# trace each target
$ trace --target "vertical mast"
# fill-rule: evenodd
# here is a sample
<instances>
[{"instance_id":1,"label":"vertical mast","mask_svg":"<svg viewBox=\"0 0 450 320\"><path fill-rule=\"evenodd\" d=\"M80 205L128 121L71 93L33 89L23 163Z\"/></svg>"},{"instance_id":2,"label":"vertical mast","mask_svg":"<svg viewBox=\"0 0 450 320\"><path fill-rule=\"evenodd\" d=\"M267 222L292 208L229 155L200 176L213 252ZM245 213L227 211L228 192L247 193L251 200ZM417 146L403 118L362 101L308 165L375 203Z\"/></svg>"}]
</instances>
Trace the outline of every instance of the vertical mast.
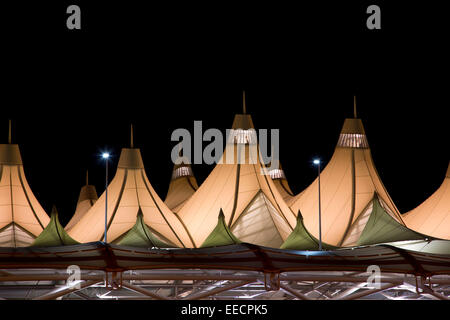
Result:
<instances>
[{"instance_id":1,"label":"vertical mast","mask_svg":"<svg viewBox=\"0 0 450 320\"><path fill-rule=\"evenodd\" d=\"M246 104L245 89L243 92L243 114L246 114Z\"/></svg>"},{"instance_id":2,"label":"vertical mast","mask_svg":"<svg viewBox=\"0 0 450 320\"><path fill-rule=\"evenodd\" d=\"M133 124L131 124L131 128L130 143L130 148L132 149L134 148L133 129Z\"/></svg>"},{"instance_id":3,"label":"vertical mast","mask_svg":"<svg viewBox=\"0 0 450 320\"><path fill-rule=\"evenodd\" d=\"M12 131L11 128L11 120L9 120L9 131L8 140L8 144L11 144L12 140L12 136L11 131Z\"/></svg>"}]
</instances>

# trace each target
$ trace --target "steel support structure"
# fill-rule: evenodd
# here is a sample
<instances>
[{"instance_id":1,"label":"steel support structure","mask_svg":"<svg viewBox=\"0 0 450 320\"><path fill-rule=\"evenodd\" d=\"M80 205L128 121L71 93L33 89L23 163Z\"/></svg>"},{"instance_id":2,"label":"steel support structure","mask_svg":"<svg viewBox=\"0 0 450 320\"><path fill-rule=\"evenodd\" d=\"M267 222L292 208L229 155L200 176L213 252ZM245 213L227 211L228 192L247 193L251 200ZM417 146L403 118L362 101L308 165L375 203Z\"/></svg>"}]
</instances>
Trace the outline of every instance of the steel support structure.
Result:
<instances>
[{"instance_id":1,"label":"steel support structure","mask_svg":"<svg viewBox=\"0 0 450 320\"><path fill-rule=\"evenodd\" d=\"M248 271L185 269L141 270L125 271L120 274L120 281L111 286L107 280L109 275L102 271L82 270L76 286L67 282L69 275L62 270L54 269L9 269L0 271L0 299L65 299L72 300L95 299L133 299L137 300L148 299L170 300L177 299L219 299L234 300L266 299L337 300L362 299L396 299L400 300L411 299L450 299L450 275L433 276L419 286L414 275L387 273L382 275L374 288L374 283L368 283L368 273L335 271L293 272L284 272L278 276L279 288L265 282L270 278L262 272Z\"/></svg>"}]
</instances>

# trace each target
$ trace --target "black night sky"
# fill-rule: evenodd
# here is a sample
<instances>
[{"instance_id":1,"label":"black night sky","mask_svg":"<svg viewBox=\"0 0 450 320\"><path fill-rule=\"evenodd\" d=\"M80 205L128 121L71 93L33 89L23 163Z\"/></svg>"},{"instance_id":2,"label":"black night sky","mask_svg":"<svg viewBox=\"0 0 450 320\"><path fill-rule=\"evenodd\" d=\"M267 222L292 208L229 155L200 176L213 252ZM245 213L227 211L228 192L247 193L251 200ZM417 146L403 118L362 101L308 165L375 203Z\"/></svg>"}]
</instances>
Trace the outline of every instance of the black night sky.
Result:
<instances>
[{"instance_id":1,"label":"black night sky","mask_svg":"<svg viewBox=\"0 0 450 320\"><path fill-rule=\"evenodd\" d=\"M171 3L143 6L137 2L108 2L95 4L74 0L82 9L82 31L68 31L65 26L65 8L71 3L51 2L44 4L19 4L4 7L1 22L2 44L0 142L7 143L9 117L13 120L13 143L19 143L28 181L34 193L47 212L56 204L63 225L69 220L75 209L79 191L84 182L85 170L89 169L91 184L95 184L99 195L104 191L104 165L98 156L101 150L110 150L113 154L110 176L114 175L120 149L129 146L130 124L135 126L135 146L141 149L148 176L153 186L163 199L166 194L172 169L170 152L175 143L170 141L172 130L184 127L193 132L193 120L203 120L203 127L225 129L231 126L234 114L242 111L242 89L247 92L247 108L257 128L280 128L281 162L294 193L300 192L316 177L310 159L319 155L326 163L333 153L343 121L353 115L353 96L357 95L358 115L363 120L376 167L388 191L402 213L419 204L438 188L444 177L449 160L448 75L448 33L443 10L430 5L406 6L378 2L382 11L382 30L369 30L365 27L367 2L294 6L288 3L252 2L247 5L203 2L184 4ZM213 166L195 165L193 169L199 183L206 178Z\"/></svg>"}]
</instances>

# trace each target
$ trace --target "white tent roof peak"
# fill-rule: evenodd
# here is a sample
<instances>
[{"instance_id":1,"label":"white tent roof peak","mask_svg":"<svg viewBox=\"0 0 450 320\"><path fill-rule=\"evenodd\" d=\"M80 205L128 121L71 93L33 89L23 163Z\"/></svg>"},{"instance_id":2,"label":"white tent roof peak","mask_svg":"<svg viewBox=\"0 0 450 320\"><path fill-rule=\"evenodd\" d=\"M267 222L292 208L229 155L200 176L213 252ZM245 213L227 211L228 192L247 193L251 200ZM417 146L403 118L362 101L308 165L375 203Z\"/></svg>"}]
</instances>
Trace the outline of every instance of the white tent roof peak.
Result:
<instances>
[{"instance_id":1,"label":"white tent roof peak","mask_svg":"<svg viewBox=\"0 0 450 320\"><path fill-rule=\"evenodd\" d=\"M31 243L35 237L41 233L50 220L47 214L43 209L33 194L26 179L19 147L17 144L0 144L0 246L25 246Z\"/></svg>"},{"instance_id":2,"label":"white tent roof peak","mask_svg":"<svg viewBox=\"0 0 450 320\"><path fill-rule=\"evenodd\" d=\"M347 118L344 122L339 138L338 142L337 147L350 148L357 148L368 149L369 146L365 132L361 119Z\"/></svg>"},{"instance_id":3,"label":"white tent roof peak","mask_svg":"<svg viewBox=\"0 0 450 320\"><path fill-rule=\"evenodd\" d=\"M146 175L140 150L136 148L122 148L117 169L115 174L108 186L108 198L104 192L100 197L75 225L68 231L71 237L80 242L100 241L104 238L105 202L108 201L107 224L108 240L113 242L121 239L136 223L136 214L142 209L145 224L164 242L170 242L177 246L182 247L190 246L189 237L182 234L187 232L178 218L163 202L153 188ZM189 241L184 243L180 240L180 236Z\"/></svg>"},{"instance_id":4,"label":"white tent roof peak","mask_svg":"<svg viewBox=\"0 0 450 320\"><path fill-rule=\"evenodd\" d=\"M20 147L16 144L0 144L0 165L4 164L5 165L23 165L22 160L19 148Z\"/></svg>"},{"instance_id":5,"label":"white tent roof peak","mask_svg":"<svg viewBox=\"0 0 450 320\"><path fill-rule=\"evenodd\" d=\"M248 113L246 111L246 104L245 89L243 92L243 114L244 114Z\"/></svg>"},{"instance_id":6,"label":"white tent roof peak","mask_svg":"<svg viewBox=\"0 0 450 320\"><path fill-rule=\"evenodd\" d=\"M130 129L130 148L132 149L134 148L134 144L133 129L133 124L131 124Z\"/></svg>"},{"instance_id":7,"label":"white tent roof peak","mask_svg":"<svg viewBox=\"0 0 450 320\"><path fill-rule=\"evenodd\" d=\"M95 202L98 198L96 191L95 186L91 185L86 185L81 188L81 189L78 201L78 203L80 203L86 200L91 200L89 201Z\"/></svg>"},{"instance_id":8,"label":"white tent roof peak","mask_svg":"<svg viewBox=\"0 0 450 320\"><path fill-rule=\"evenodd\" d=\"M245 130L254 129L254 127L252 119L250 115L248 114L236 114L233 122L232 129L240 129Z\"/></svg>"},{"instance_id":9,"label":"white tent roof peak","mask_svg":"<svg viewBox=\"0 0 450 320\"><path fill-rule=\"evenodd\" d=\"M236 114L231 128L235 130L238 129L246 130L255 128L253 124L252 118L250 114L247 114L246 105L246 100L245 89L243 92L243 113L241 114Z\"/></svg>"},{"instance_id":10,"label":"white tent roof peak","mask_svg":"<svg viewBox=\"0 0 450 320\"><path fill-rule=\"evenodd\" d=\"M5 165L23 165L19 147L18 144L12 144L12 122L13 121L9 120L8 144L0 144L0 165L4 164Z\"/></svg>"},{"instance_id":11,"label":"white tent roof peak","mask_svg":"<svg viewBox=\"0 0 450 320\"><path fill-rule=\"evenodd\" d=\"M357 115L356 95L355 97L354 95L353 108L353 118L349 118L345 119L343 126L341 130L341 134L360 134L365 135L365 132L364 127L362 121Z\"/></svg>"},{"instance_id":12,"label":"white tent roof peak","mask_svg":"<svg viewBox=\"0 0 450 320\"><path fill-rule=\"evenodd\" d=\"M9 129L8 140L8 144L11 144L12 142L12 127L11 120L9 120Z\"/></svg>"},{"instance_id":13,"label":"white tent roof peak","mask_svg":"<svg viewBox=\"0 0 450 320\"><path fill-rule=\"evenodd\" d=\"M89 184L88 170L86 170L86 185L82 186L79 196L75 212L71 219L65 227L66 231L69 231L84 215L93 205L98 199L97 192L95 186Z\"/></svg>"},{"instance_id":14,"label":"white tent roof peak","mask_svg":"<svg viewBox=\"0 0 450 320\"><path fill-rule=\"evenodd\" d=\"M344 122L341 132L341 134L365 134L365 132L363 124L361 120L362 119L354 118L346 118Z\"/></svg>"},{"instance_id":15,"label":"white tent roof peak","mask_svg":"<svg viewBox=\"0 0 450 320\"><path fill-rule=\"evenodd\" d=\"M296 222L295 214L288 207L268 173L258 153L251 152L252 139L254 128L251 116L247 114L237 114L234 119L231 133L236 139L229 139L221 160L202 184L177 213L191 235L195 246L199 247L211 233L213 229L217 224L217 214L222 209L228 226L235 236L242 241L265 246L279 247L294 229ZM228 162L227 156L231 150L235 151L239 152L233 152L232 157L240 157L241 161ZM235 148L236 144L241 145L242 149ZM188 242L187 238L184 242Z\"/></svg>"},{"instance_id":16,"label":"white tent roof peak","mask_svg":"<svg viewBox=\"0 0 450 320\"><path fill-rule=\"evenodd\" d=\"M120 155L118 166L118 168L133 169L143 169L144 167L140 149L134 148L123 148Z\"/></svg>"},{"instance_id":17,"label":"white tent roof peak","mask_svg":"<svg viewBox=\"0 0 450 320\"><path fill-rule=\"evenodd\" d=\"M404 225L401 216L381 180L374 164L361 119L346 119L336 147L332 157L326 166L321 172L321 202L323 218L322 223L322 240L331 245L340 245L349 229L363 212L375 192L385 205L387 211L400 225ZM306 228L318 239L318 222L317 218L318 206L318 178L312 184L292 199L289 203L291 210L296 212L300 209L303 215Z\"/></svg>"}]
</instances>

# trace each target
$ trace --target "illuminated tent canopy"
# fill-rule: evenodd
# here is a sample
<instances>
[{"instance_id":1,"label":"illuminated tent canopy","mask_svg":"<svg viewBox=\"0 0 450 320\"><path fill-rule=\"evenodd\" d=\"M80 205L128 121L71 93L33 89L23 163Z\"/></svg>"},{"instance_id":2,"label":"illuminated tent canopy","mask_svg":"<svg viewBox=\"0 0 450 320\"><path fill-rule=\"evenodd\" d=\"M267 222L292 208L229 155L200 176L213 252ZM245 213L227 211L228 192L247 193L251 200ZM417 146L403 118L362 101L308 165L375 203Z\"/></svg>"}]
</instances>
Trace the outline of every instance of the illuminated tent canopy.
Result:
<instances>
[{"instance_id":1,"label":"illuminated tent canopy","mask_svg":"<svg viewBox=\"0 0 450 320\"><path fill-rule=\"evenodd\" d=\"M242 242L233 235L233 234L226 224L224 215L222 210L221 210L218 217L218 222L216 226L209 236L205 240L201 247L205 247L222 246L227 245L238 244Z\"/></svg>"},{"instance_id":2,"label":"illuminated tent canopy","mask_svg":"<svg viewBox=\"0 0 450 320\"><path fill-rule=\"evenodd\" d=\"M358 246L376 244L386 242L390 242L408 240L418 240L425 239L426 236L409 229L403 224L402 224L387 212L377 194L375 193L372 200L357 218L350 228L342 244L343 247L354 246Z\"/></svg>"},{"instance_id":3,"label":"illuminated tent canopy","mask_svg":"<svg viewBox=\"0 0 450 320\"><path fill-rule=\"evenodd\" d=\"M282 249L305 250L319 250L319 240L312 236L309 232L304 225L303 218L300 211L297 216L297 223L295 228L286 240L280 247ZM325 243L322 243L322 248L326 250L331 250L336 248Z\"/></svg>"},{"instance_id":4,"label":"illuminated tent canopy","mask_svg":"<svg viewBox=\"0 0 450 320\"><path fill-rule=\"evenodd\" d=\"M445 177L440 187L427 199L421 204L419 206L403 215L403 218L407 226L414 230L431 236L443 239L450 239L450 162Z\"/></svg>"},{"instance_id":5,"label":"illuminated tent canopy","mask_svg":"<svg viewBox=\"0 0 450 320\"><path fill-rule=\"evenodd\" d=\"M360 246L406 240L425 240L426 236L413 231L409 229L391 216L384 208L376 192L372 199L351 226L341 246L346 247ZM308 232L303 223L303 218L299 212L297 219L297 225L292 233L281 247L283 249L310 250L316 250L318 246L318 240ZM322 247L327 250L332 250L338 248L322 242Z\"/></svg>"},{"instance_id":6,"label":"illuminated tent canopy","mask_svg":"<svg viewBox=\"0 0 450 320\"><path fill-rule=\"evenodd\" d=\"M225 150L220 161L199 188L185 204L178 214L188 229L196 247L199 247L212 232L217 220L217 214L222 208L227 226L235 236L243 242L272 247L279 247L293 230L296 220L295 216L284 201L261 161L256 141L256 134L251 116L245 113L245 102L244 104L244 114L236 114Z\"/></svg>"},{"instance_id":7,"label":"illuminated tent canopy","mask_svg":"<svg viewBox=\"0 0 450 320\"><path fill-rule=\"evenodd\" d=\"M355 118L345 120L335 151L330 161L321 173L322 241L334 246L352 245L360 240L355 238L350 239L351 233L365 226L364 218L371 217L366 210L372 202L375 193L384 211L397 223L404 226L401 216L386 190L378 174L372 159L371 153L363 125L361 120L356 117L356 105L355 108ZM318 234L318 178L311 185L290 201L290 207L295 212L302 211L306 228L317 238ZM362 223L357 229L356 225Z\"/></svg>"},{"instance_id":8,"label":"illuminated tent canopy","mask_svg":"<svg viewBox=\"0 0 450 320\"><path fill-rule=\"evenodd\" d=\"M143 220L143 214L141 209L139 209L136 220L136 222L132 229L126 233L123 237L115 242L119 245L139 247L171 248L176 247L176 246L172 244L168 244L162 241L157 237L153 233Z\"/></svg>"},{"instance_id":9,"label":"illuminated tent canopy","mask_svg":"<svg viewBox=\"0 0 450 320\"><path fill-rule=\"evenodd\" d=\"M67 233L62 226L59 221L58 214L57 210L55 206L53 206L51 214L50 222L42 232L35 240L32 245L33 246L46 247L66 245L74 245L79 243L71 238Z\"/></svg>"},{"instance_id":10,"label":"illuminated tent canopy","mask_svg":"<svg viewBox=\"0 0 450 320\"><path fill-rule=\"evenodd\" d=\"M188 160L183 157L179 157L178 161L179 163L174 165L171 180L168 191L167 195L164 202L172 211L177 212L181 209L184 204L194 193L198 188L197 182L193 174L193 172Z\"/></svg>"},{"instance_id":11,"label":"illuminated tent canopy","mask_svg":"<svg viewBox=\"0 0 450 320\"><path fill-rule=\"evenodd\" d=\"M152 228L153 234L159 238L162 242L171 243L179 247L192 246L187 236L183 225L158 196L149 181L145 172L143 161L139 149L133 147L133 139L131 139L131 148L123 148L121 152L116 173L108 187L107 238L108 242L113 242L135 226L138 210L142 211L144 224ZM75 239L80 242L87 242L104 240L105 216L105 193L103 193L90 210L68 232ZM185 243L182 239L188 239Z\"/></svg>"},{"instance_id":12,"label":"illuminated tent canopy","mask_svg":"<svg viewBox=\"0 0 450 320\"><path fill-rule=\"evenodd\" d=\"M77 204L75 212L71 219L68 223L65 228L66 230L70 230L84 215L94 204L98 200L98 196L94 185L89 185L88 176L88 170L86 173L86 185L82 187L80 193Z\"/></svg>"},{"instance_id":13,"label":"illuminated tent canopy","mask_svg":"<svg viewBox=\"0 0 450 320\"><path fill-rule=\"evenodd\" d=\"M10 122L8 144L0 144L0 246L5 247L20 247L30 245L34 240L46 227L50 220L47 214L41 206L30 188L26 179L21 156L19 146L11 143L11 124Z\"/></svg>"}]
</instances>

